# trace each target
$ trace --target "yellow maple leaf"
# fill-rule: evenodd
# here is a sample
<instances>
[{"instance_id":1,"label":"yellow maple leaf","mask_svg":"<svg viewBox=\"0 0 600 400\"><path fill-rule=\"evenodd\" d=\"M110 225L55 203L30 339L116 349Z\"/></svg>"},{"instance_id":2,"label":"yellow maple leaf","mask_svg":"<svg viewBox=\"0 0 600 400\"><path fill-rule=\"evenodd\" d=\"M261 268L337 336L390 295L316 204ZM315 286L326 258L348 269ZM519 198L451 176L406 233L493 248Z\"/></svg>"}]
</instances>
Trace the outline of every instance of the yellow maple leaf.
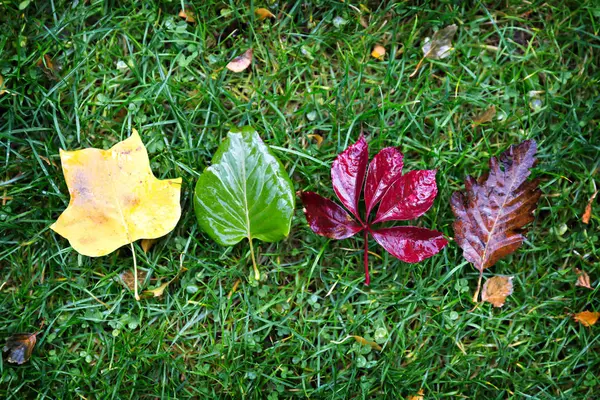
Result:
<instances>
[{"instance_id":1,"label":"yellow maple leaf","mask_svg":"<svg viewBox=\"0 0 600 400\"><path fill-rule=\"evenodd\" d=\"M130 137L107 150L91 148L74 151L60 151L63 172L70 194L70 203L51 228L62 236L68 239L72 247L81 254L94 257L108 254L120 247L142 238L151 239L160 237L170 232L176 225L181 215L180 198L181 178L164 180L157 180L151 171L147 152L135 128Z\"/></svg>"}]
</instances>

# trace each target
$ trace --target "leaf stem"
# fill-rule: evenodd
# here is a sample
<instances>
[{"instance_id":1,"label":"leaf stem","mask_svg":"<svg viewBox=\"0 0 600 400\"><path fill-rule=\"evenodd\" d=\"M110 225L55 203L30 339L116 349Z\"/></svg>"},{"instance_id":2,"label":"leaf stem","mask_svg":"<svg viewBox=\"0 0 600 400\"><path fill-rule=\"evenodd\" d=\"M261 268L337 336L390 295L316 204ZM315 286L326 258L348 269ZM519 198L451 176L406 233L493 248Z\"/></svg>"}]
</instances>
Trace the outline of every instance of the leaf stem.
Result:
<instances>
[{"instance_id":1,"label":"leaf stem","mask_svg":"<svg viewBox=\"0 0 600 400\"><path fill-rule=\"evenodd\" d=\"M483 272L483 268L481 271L480 269L480 273L477 285L476 291L473 297L473 301L474 303L478 303L478 299L481 286Z\"/></svg>"},{"instance_id":2,"label":"leaf stem","mask_svg":"<svg viewBox=\"0 0 600 400\"><path fill-rule=\"evenodd\" d=\"M249 238L250 249L251 253L251 257L253 265L254 275L256 281L259 282L260 278L260 273L258 269L255 257L252 241L252 238Z\"/></svg>"},{"instance_id":3,"label":"leaf stem","mask_svg":"<svg viewBox=\"0 0 600 400\"><path fill-rule=\"evenodd\" d=\"M140 302L140 297L138 293L138 278L137 265L135 251L132 241L130 244L132 253L134 269L134 295L136 300Z\"/></svg>"},{"instance_id":4,"label":"leaf stem","mask_svg":"<svg viewBox=\"0 0 600 400\"><path fill-rule=\"evenodd\" d=\"M369 287L370 281L369 267L368 260L368 229L364 229L364 261L365 277L366 275L365 281L365 285Z\"/></svg>"}]
</instances>

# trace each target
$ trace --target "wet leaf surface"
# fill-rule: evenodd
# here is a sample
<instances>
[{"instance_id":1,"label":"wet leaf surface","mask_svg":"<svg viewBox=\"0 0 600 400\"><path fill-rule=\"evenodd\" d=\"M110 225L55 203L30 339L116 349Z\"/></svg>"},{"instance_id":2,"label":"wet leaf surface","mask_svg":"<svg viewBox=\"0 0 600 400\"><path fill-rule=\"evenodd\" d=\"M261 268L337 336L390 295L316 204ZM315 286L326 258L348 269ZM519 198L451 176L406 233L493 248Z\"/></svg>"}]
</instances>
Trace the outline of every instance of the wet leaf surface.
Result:
<instances>
[{"instance_id":1,"label":"wet leaf surface","mask_svg":"<svg viewBox=\"0 0 600 400\"><path fill-rule=\"evenodd\" d=\"M120 247L142 238L157 238L165 235L175 228L181 214L180 200L181 178L164 180L159 180L152 174L147 152L136 130L132 130L132 136L107 150L90 148L76 151L60 151L63 172L69 189L70 202L68 207L51 227L55 231L67 239L75 250L84 255L94 257L106 255Z\"/></svg>"}]
</instances>

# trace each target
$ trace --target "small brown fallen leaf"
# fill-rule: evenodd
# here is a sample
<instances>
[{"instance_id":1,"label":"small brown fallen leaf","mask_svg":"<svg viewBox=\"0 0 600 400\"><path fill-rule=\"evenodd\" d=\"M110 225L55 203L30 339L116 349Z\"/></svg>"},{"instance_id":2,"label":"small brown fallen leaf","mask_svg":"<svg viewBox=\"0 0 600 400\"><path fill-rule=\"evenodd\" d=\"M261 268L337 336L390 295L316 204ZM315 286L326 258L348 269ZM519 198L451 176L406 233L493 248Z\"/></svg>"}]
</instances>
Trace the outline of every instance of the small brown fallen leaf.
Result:
<instances>
[{"instance_id":1,"label":"small brown fallen leaf","mask_svg":"<svg viewBox=\"0 0 600 400\"><path fill-rule=\"evenodd\" d=\"M317 146L320 147L323 141L323 137L321 135L317 134L308 134L307 137L316 141Z\"/></svg>"},{"instance_id":2,"label":"small brown fallen leaf","mask_svg":"<svg viewBox=\"0 0 600 400\"><path fill-rule=\"evenodd\" d=\"M585 211L582 217L582 221L584 224L588 224L590 219L592 215L592 205L595 198L598 192L597 190L591 197L588 202L586 206Z\"/></svg>"},{"instance_id":3,"label":"small brown fallen leaf","mask_svg":"<svg viewBox=\"0 0 600 400\"><path fill-rule=\"evenodd\" d=\"M0 75L0 95L4 94L5 92L6 94L6 90L4 88L4 79L2 75Z\"/></svg>"},{"instance_id":4,"label":"small brown fallen leaf","mask_svg":"<svg viewBox=\"0 0 600 400\"><path fill-rule=\"evenodd\" d=\"M473 120L472 127L474 127L483 123L489 122L493 120L493 119L496 114L496 110L495 105L491 105L485 110L474 117Z\"/></svg>"},{"instance_id":5,"label":"small brown fallen leaf","mask_svg":"<svg viewBox=\"0 0 600 400\"><path fill-rule=\"evenodd\" d=\"M414 395L408 396L408 400L424 400L424 391L425 390L421 389L416 393L418 394Z\"/></svg>"},{"instance_id":6,"label":"small brown fallen leaf","mask_svg":"<svg viewBox=\"0 0 600 400\"><path fill-rule=\"evenodd\" d=\"M37 66L41 68L45 68L49 70L54 70L55 68L51 58L48 54L44 54L42 58L38 59Z\"/></svg>"},{"instance_id":7,"label":"small brown fallen leaf","mask_svg":"<svg viewBox=\"0 0 600 400\"><path fill-rule=\"evenodd\" d=\"M577 279L576 286L585 287L583 288L594 289L591 287L589 275L585 272L576 268L575 270L578 276Z\"/></svg>"},{"instance_id":8,"label":"small brown fallen leaf","mask_svg":"<svg viewBox=\"0 0 600 400\"><path fill-rule=\"evenodd\" d=\"M273 18L276 16L275 15L265 8L256 8L254 12L258 19L262 21L263 20L267 18Z\"/></svg>"},{"instance_id":9,"label":"small brown fallen leaf","mask_svg":"<svg viewBox=\"0 0 600 400\"><path fill-rule=\"evenodd\" d=\"M360 25L364 27L366 30L369 26L369 25L366 18L363 16L362 15L359 19L359 21Z\"/></svg>"},{"instance_id":10,"label":"small brown fallen leaf","mask_svg":"<svg viewBox=\"0 0 600 400\"><path fill-rule=\"evenodd\" d=\"M142 239L140 243L141 246L144 252L144 253L148 253L149 251L157 241L157 239Z\"/></svg>"},{"instance_id":11,"label":"small brown fallen leaf","mask_svg":"<svg viewBox=\"0 0 600 400\"><path fill-rule=\"evenodd\" d=\"M497 307L501 307L505 304L506 297L513 293L513 289L512 276L494 276L486 281L483 287L481 295L482 300L490 303Z\"/></svg>"},{"instance_id":12,"label":"small brown fallen leaf","mask_svg":"<svg viewBox=\"0 0 600 400\"><path fill-rule=\"evenodd\" d=\"M178 15L180 17L189 23L195 23L196 21L194 17L194 13L190 8L186 7L186 8L181 10Z\"/></svg>"},{"instance_id":13,"label":"small brown fallen leaf","mask_svg":"<svg viewBox=\"0 0 600 400\"><path fill-rule=\"evenodd\" d=\"M427 58L436 60L445 58L449 56L452 45L451 41L457 30L457 26L454 24L435 32L431 40L426 40L422 48L424 54L413 72L409 77L410 78L416 75L425 59Z\"/></svg>"},{"instance_id":14,"label":"small brown fallen leaf","mask_svg":"<svg viewBox=\"0 0 600 400\"><path fill-rule=\"evenodd\" d=\"M371 53L371 56L378 59L383 59L383 58L386 53L386 51L384 47L378 44L376 45L375 45Z\"/></svg>"},{"instance_id":15,"label":"small brown fallen leaf","mask_svg":"<svg viewBox=\"0 0 600 400\"><path fill-rule=\"evenodd\" d=\"M574 319L579 322L585 326L591 326L595 324L600 317L600 312L596 312L584 311L574 315Z\"/></svg>"},{"instance_id":16,"label":"small brown fallen leaf","mask_svg":"<svg viewBox=\"0 0 600 400\"><path fill-rule=\"evenodd\" d=\"M7 360L11 363L22 364L29 360L37 340L37 336L38 332L32 334L26 333L18 333L11 336L7 339L6 344L3 348L3 352L9 352Z\"/></svg>"},{"instance_id":17,"label":"small brown fallen leaf","mask_svg":"<svg viewBox=\"0 0 600 400\"><path fill-rule=\"evenodd\" d=\"M442 29L434 33L433 37L423 45L422 49L425 58L436 59L442 59L449 56L452 45L451 41L457 32L457 26L453 24Z\"/></svg>"},{"instance_id":18,"label":"small brown fallen leaf","mask_svg":"<svg viewBox=\"0 0 600 400\"><path fill-rule=\"evenodd\" d=\"M252 61L253 55L253 51L251 48L241 55L235 58L229 63L227 64L226 68L234 72L241 72L248 68Z\"/></svg>"},{"instance_id":19,"label":"small brown fallen leaf","mask_svg":"<svg viewBox=\"0 0 600 400\"><path fill-rule=\"evenodd\" d=\"M135 285L135 281L134 274L129 270L120 274L120 277L123 282L130 290L134 290ZM138 268L138 286L142 287L145 282L147 275L147 271Z\"/></svg>"},{"instance_id":20,"label":"small brown fallen leaf","mask_svg":"<svg viewBox=\"0 0 600 400\"><path fill-rule=\"evenodd\" d=\"M373 341L370 341L360 336L356 335L351 335L356 341L362 345L368 345L372 348L381 352L382 348L380 345Z\"/></svg>"}]
</instances>

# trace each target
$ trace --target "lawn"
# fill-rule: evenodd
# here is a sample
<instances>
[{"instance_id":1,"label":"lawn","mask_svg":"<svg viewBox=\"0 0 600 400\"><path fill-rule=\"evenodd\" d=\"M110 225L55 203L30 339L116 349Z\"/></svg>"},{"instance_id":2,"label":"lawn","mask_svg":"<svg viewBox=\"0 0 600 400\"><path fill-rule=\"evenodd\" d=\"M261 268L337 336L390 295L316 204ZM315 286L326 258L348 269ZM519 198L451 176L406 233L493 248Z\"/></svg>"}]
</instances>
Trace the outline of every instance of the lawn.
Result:
<instances>
[{"instance_id":1,"label":"lawn","mask_svg":"<svg viewBox=\"0 0 600 400\"><path fill-rule=\"evenodd\" d=\"M590 399L598 396L600 385L600 326L584 327L571 317L582 310L599 311L600 207L597 202L589 225L580 221L587 203L596 189L600 168L600 5L593 1L417 2L292 1L288 2L199 1L189 7L197 22L187 22L178 16L182 2L54 1L0 2L0 69L5 91L0 97L0 342L17 332L33 332L43 325L30 361L19 366L0 360L0 397L8 399L305 398L406 398L422 389L426 399ZM405 169L436 169L439 193L432 208L414 224L443 232L451 243L438 254L418 264L402 263L371 241L371 286L364 286L362 237L336 241L316 235L309 229L298 198L289 238L276 243L253 242L263 277L254 281L248 241L229 247L218 246L199 229L192 207L194 184L231 127L252 125L283 163L297 190L311 190L333 199L330 167L337 154L365 134L372 156L384 147L399 146L405 156ZM59 158L59 149L108 148L137 129L149 152L152 171L161 179L183 177L182 217L174 231L159 240L147 254L135 243L138 266L149 273L145 288L154 288L176 277L160 297L137 301L119 277L134 266L128 245L102 258L80 256L50 227L70 201ZM478 274L453 240L451 193L464 189L464 177L486 172L489 158L526 139L537 140L539 162L533 172L543 193L523 247L484 273L514 276L514 292L501 309L484 303L471 312ZM414 77L424 38L453 23L458 26L450 58L424 61ZM249 48L255 50L252 67L241 73L229 72L224 65ZM491 122L473 127L472 118L493 104L498 112ZM576 267L589 273L594 291L576 286ZM276 17L259 20L252 9L266 6ZM379 343L381 351L355 341L351 334ZM387 50L382 60L369 55L377 43Z\"/></svg>"}]
</instances>

